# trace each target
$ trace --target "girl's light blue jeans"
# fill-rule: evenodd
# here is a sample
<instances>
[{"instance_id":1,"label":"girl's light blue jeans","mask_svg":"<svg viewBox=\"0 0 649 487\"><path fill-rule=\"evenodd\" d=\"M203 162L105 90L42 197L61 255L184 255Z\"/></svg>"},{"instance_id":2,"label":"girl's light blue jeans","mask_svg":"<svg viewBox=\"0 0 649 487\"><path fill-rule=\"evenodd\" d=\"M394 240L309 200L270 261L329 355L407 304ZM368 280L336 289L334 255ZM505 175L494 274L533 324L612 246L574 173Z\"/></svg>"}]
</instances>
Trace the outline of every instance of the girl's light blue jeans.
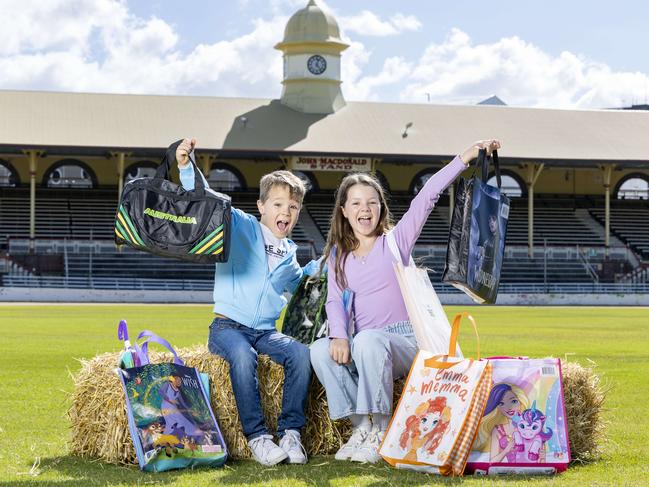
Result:
<instances>
[{"instance_id":1,"label":"girl's light blue jeans","mask_svg":"<svg viewBox=\"0 0 649 487\"><path fill-rule=\"evenodd\" d=\"M352 338L351 349L352 362L346 365L339 365L331 357L329 351L330 338L319 339L311 345L311 363L316 374L326 391L330 417L335 420L355 414L363 415L373 413L390 415L392 411L394 380L407 374L417 353L418 349L412 328L409 322L399 322L380 329L363 330Z\"/></svg>"}]
</instances>

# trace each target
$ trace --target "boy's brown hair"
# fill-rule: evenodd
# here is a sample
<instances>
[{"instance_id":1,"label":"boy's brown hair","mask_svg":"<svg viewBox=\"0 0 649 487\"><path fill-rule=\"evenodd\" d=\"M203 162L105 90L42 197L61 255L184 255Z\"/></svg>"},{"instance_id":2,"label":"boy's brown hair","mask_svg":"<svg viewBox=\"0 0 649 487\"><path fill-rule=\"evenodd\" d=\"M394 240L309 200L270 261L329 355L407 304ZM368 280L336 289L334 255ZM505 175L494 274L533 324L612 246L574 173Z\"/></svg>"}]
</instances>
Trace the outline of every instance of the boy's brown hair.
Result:
<instances>
[{"instance_id":1,"label":"boy's brown hair","mask_svg":"<svg viewBox=\"0 0 649 487\"><path fill-rule=\"evenodd\" d=\"M290 196L294 199L301 205L306 192L306 187L303 181L297 176L291 172L286 170L277 170L263 176L260 181L260 192L259 199L263 204L267 199L271 188L276 185L281 185L287 187L289 190Z\"/></svg>"}]
</instances>

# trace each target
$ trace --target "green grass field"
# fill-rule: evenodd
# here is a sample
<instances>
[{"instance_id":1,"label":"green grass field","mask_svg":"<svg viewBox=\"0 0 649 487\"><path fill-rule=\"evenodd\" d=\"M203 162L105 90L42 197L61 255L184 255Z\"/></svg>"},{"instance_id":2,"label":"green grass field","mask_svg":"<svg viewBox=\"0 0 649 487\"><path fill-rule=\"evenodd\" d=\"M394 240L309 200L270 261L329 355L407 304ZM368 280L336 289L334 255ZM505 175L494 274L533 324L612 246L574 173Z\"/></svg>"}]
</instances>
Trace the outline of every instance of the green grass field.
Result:
<instances>
[{"instance_id":1,"label":"green grass field","mask_svg":"<svg viewBox=\"0 0 649 487\"><path fill-rule=\"evenodd\" d=\"M144 328L152 329L179 347L205 342L211 315L211 306L107 305L69 306L43 305L0 305L0 468L0 484L79 485L130 485L149 484L172 485L329 485L333 486L424 485L447 483L522 485L649 485L649 351L649 308L471 307L480 328L482 355L501 355L556 356L587 364L592 360L611 388L607 400L608 440L602 460L584 465L577 465L555 478L503 478L491 481L479 478L443 479L428 475L394 470L385 465L366 466L334 461L332 457L313 457L307 466L281 466L264 468L251 461L230 462L222 469L143 474L136 467L124 468L70 456L68 450L69 424L65 415L72 384L69 373L79 371L77 359L119 349L115 328L120 317L128 320L132 334ZM462 333L463 350L468 356L476 350L473 332L467 327ZM450 307L446 309L451 317L459 308Z\"/></svg>"}]
</instances>

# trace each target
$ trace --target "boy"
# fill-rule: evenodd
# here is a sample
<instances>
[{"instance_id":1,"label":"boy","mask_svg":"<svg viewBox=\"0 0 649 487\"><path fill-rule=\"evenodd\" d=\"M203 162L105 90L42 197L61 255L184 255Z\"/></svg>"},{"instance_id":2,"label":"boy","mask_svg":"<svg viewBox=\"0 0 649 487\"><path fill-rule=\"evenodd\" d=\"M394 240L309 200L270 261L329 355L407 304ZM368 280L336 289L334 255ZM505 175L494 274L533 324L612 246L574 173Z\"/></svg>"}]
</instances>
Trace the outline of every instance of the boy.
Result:
<instances>
[{"instance_id":1,"label":"boy","mask_svg":"<svg viewBox=\"0 0 649 487\"><path fill-rule=\"evenodd\" d=\"M284 290L293 291L306 271L300 267L296 259L296 245L287 238L297 221L305 191L304 183L295 175L287 171L276 171L262 177L260 184L260 196L257 205L261 216L260 220L236 208L232 208L230 253L228 261L216 265L214 292L214 311L216 316L210 326L208 347L211 352L224 358L230 364L230 376L243 430L255 460L268 467L288 459L289 463L307 463L306 453L301 443L300 430L305 424L304 412L311 375L309 348L275 330L275 324L286 301L282 294ZM268 354L271 359L284 367L285 374L282 409L278 422L279 445L275 444L266 426L260 400L257 372L257 353ZM191 190L194 186L194 170L188 155L196 145L196 139L184 139L177 149L176 155L183 187ZM306 267L317 272L317 263L312 262Z\"/></svg>"}]
</instances>

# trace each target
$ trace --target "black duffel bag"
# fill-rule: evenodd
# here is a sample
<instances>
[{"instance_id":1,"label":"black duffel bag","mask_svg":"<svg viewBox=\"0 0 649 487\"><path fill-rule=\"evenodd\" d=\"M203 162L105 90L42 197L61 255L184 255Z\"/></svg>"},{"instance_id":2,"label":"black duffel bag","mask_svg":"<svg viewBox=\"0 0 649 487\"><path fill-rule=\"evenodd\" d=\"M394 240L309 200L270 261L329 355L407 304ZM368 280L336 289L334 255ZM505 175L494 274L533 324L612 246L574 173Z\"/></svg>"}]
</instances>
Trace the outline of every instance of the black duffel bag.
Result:
<instances>
[{"instance_id":1,"label":"black duffel bag","mask_svg":"<svg viewBox=\"0 0 649 487\"><path fill-rule=\"evenodd\" d=\"M485 149L480 149L473 175L470 179L461 178L458 187L449 232L449 239L445 269L442 280L465 292L477 303L493 304L496 300L499 284L504 252L506 233L510 204L509 198L502 193L500 171L497 152L493 150L492 157L487 157ZM494 165L497 184L497 188L487 184L488 171L492 160ZM480 176L475 175L476 170L480 170Z\"/></svg>"},{"instance_id":2,"label":"black duffel bag","mask_svg":"<svg viewBox=\"0 0 649 487\"><path fill-rule=\"evenodd\" d=\"M195 189L189 191L170 181L169 177L171 166L176 163L175 151L182 141L177 141L167 148L165 156L154 177L145 177L132 180L125 185L115 218L115 243L126 244L140 250L163 256L172 257L195 262L206 263L224 262L228 260L230 245L231 215L231 198L206 187L191 154L190 162L194 167Z\"/></svg>"}]
</instances>

